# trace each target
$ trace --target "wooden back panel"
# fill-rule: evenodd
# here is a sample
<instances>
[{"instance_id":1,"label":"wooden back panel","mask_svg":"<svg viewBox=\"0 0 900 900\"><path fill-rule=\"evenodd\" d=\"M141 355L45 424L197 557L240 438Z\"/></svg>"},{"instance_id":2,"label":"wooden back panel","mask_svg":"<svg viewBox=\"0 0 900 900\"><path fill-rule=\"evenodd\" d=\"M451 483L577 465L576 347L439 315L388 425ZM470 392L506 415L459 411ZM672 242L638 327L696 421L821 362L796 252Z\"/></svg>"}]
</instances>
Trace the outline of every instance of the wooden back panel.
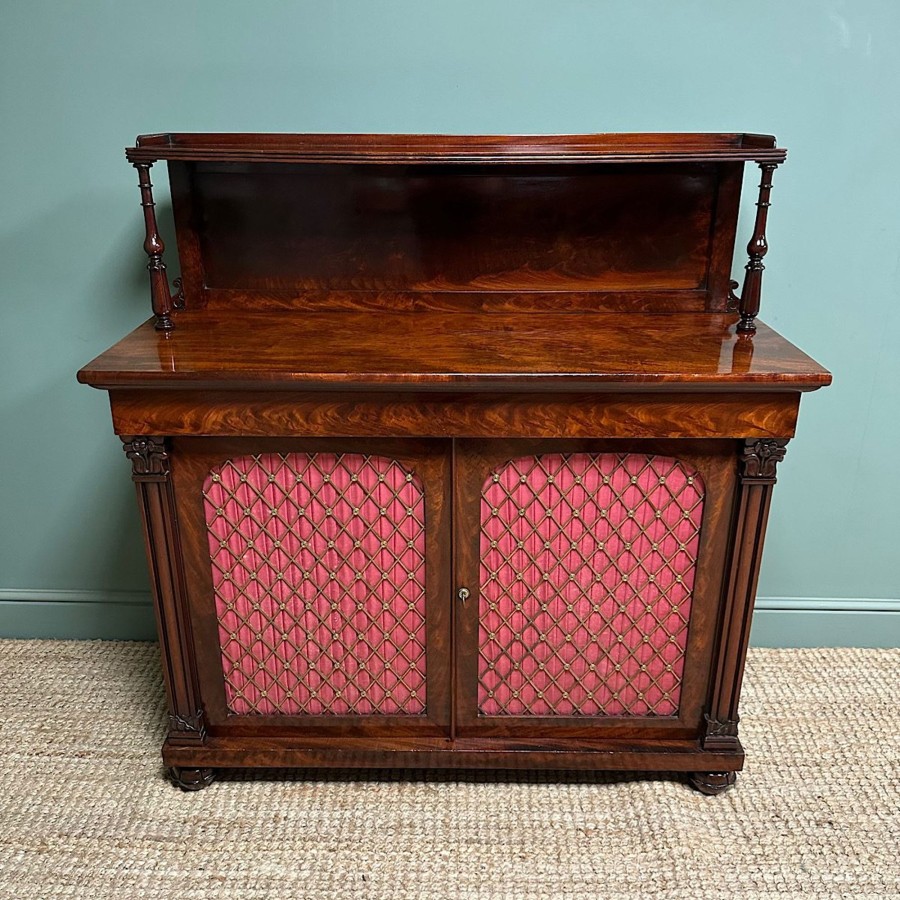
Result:
<instances>
[{"instance_id":1,"label":"wooden back panel","mask_svg":"<svg viewBox=\"0 0 900 900\"><path fill-rule=\"evenodd\" d=\"M564 167L545 165L402 166L172 162L172 185L188 186L176 205L176 224L188 305L231 305L244 308L423 304L448 308L563 308L581 306L649 311L724 310L730 275L742 166L732 163L628 164Z\"/></svg>"}]
</instances>

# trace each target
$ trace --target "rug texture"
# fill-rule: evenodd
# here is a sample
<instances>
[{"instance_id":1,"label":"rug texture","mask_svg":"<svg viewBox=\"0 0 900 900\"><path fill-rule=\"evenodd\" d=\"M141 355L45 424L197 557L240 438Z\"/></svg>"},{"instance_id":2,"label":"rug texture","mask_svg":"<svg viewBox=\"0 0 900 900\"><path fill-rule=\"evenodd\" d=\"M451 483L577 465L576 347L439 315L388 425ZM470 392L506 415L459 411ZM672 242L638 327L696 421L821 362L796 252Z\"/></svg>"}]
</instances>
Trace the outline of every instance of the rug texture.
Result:
<instances>
[{"instance_id":1,"label":"rug texture","mask_svg":"<svg viewBox=\"0 0 900 900\"><path fill-rule=\"evenodd\" d=\"M196 794L184 794L167 783L159 757L165 714L156 645L124 642L0 641L0 898L133 898L265 900L276 898L591 898L900 897L900 650L752 650L745 685L741 734L749 758L736 788L720 797L703 797L675 777L508 775L362 772L328 777L320 773L236 775Z\"/></svg>"}]
</instances>

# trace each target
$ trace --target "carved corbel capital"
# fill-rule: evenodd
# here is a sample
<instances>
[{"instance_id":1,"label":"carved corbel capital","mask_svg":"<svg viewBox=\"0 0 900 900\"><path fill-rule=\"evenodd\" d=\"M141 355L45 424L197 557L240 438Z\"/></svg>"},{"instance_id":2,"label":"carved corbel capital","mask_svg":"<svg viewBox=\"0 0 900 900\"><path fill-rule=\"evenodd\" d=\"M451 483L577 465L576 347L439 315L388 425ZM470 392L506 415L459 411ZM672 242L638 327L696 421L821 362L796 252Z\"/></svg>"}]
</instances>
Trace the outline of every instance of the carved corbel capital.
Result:
<instances>
[{"instance_id":1,"label":"carved corbel capital","mask_svg":"<svg viewBox=\"0 0 900 900\"><path fill-rule=\"evenodd\" d=\"M739 283L735 280L731 280L729 284L729 290L726 301L726 311L733 312L738 312L740 305L740 297L735 292L739 285Z\"/></svg>"},{"instance_id":2,"label":"carved corbel capital","mask_svg":"<svg viewBox=\"0 0 900 900\"><path fill-rule=\"evenodd\" d=\"M701 739L701 745L704 750L729 750L738 748L738 728L739 720L729 721L720 721L705 714L703 731Z\"/></svg>"},{"instance_id":3,"label":"carved corbel capital","mask_svg":"<svg viewBox=\"0 0 900 900\"><path fill-rule=\"evenodd\" d=\"M785 458L787 439L747 439L740 452L740 468L742 481L747 482L775 484L777 463Z\"/></svg>"},{"instance_id":4,"label":"carved corbel capital","mask_svg":"<svg viewBox=\"0 0 900 900\"><path fill-rule=\"evenodd\" d=\"M132 462L132 478L136 481L166 481L169 473L169 456L166 444L165 438L158 436L122 436L123 448L127 458Z\"/></svg>"},{"instance_id":5,"label":"carved corbel capital","mask_svg":"<svg viewBox=\"0 0 900 900\"><path fill-rule=\"evenodd\" d=\"M180 275L173 280L172 285L174 291L172 294L172 300L173 308L180 311L185 309L186 302L185 297L183 279Z\"/></svg>"},{"instance_id":6,"label":"carved corbel capital","mask_svg":"<svg viewBox=\"0 0 900 900\"><path fill-rule=\"evenodd\" d=\"M202 743L206 737L205 715L202 709L198 709L194 714L184 716L172 714L168 715L169 727L169 737L190 738Z\"/></svg>"}]
</instances>

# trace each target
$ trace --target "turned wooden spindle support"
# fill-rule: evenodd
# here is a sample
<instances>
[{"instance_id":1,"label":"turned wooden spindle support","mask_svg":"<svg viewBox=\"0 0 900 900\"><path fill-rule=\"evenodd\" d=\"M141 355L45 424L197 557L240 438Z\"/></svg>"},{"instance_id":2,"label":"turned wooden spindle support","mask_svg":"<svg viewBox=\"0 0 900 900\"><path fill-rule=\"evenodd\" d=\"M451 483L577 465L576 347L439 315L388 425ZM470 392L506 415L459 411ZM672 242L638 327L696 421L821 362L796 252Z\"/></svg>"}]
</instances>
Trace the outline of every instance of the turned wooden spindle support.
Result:
<instances>
[{"instance_id":1,"label":"turned wooden spindle support","mask_svg":"<svg viewBox=\"0 0 900 900\"><path fill-rule=\"evenodd\" d=\"M157 320L155 326L157 330L170 331L174 328L171 314L176 305L170 290L165 264L162 260L165 245L159 233L155 212L155 206L150 178L151 163L134 163L138 172L145 226L145 234L144 249L149 258L148 267L150 282L152 308Z\"/></svg>"},{"instance_id":2,"label":"turned wooden spindle support","mask_svg":"<svg viewBox=\"0 0 900 900\"><path fill-rule=\"evenodd\" d=\"M753 234L747 246L749 260L745 268L745 276L740 301L740 319L737 332L753 334L756 330L755 318L759 314L761 295L762 277L765 266L763 260L768 250L766 235L766 228L773 174L778 165L774 163L759 163L762 174L757 203L757 210Z\"/></svg>"}]
</instances>

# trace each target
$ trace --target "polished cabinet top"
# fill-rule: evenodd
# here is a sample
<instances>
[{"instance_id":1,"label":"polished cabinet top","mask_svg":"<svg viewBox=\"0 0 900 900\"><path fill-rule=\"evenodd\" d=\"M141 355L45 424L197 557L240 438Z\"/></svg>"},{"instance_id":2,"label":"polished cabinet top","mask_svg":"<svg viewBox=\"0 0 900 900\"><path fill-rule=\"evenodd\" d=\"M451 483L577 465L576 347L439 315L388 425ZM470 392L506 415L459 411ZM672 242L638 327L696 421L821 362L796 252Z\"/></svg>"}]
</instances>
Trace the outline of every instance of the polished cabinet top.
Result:
<instances>
[{"instance_id":1,"label":"polished cabinet top","mask_svg":"<svg viewBox=\"0 0 900 900\"><path fill-rule=\"evenodd\" d=\"M362 311L314 312L200 310L177 316L178 327L170 333L155 330L152 321L144 324L78 372L80 381L94 386L219 387L350 388L354 386L469 389L530 388L543 391L558 386L612 389L813 390L831 383L830 373L762 322L752 337L737 334L734 314L599 314L553 313L506 314Z\"/></svg>"}]
</instances>

